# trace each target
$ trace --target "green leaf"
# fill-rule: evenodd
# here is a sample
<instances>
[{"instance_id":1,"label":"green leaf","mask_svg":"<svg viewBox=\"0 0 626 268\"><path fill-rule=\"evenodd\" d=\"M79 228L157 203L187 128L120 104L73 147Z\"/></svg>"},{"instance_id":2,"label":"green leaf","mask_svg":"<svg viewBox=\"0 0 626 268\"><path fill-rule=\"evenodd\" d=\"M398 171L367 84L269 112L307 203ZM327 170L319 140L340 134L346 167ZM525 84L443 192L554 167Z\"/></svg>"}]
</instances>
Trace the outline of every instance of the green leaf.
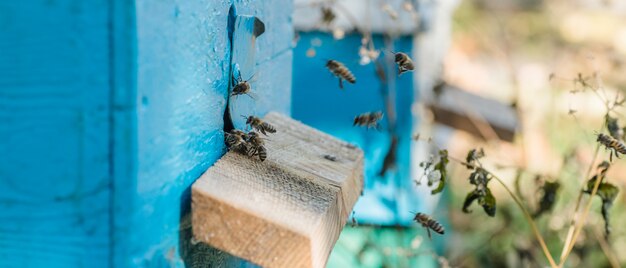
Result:
<instances>
[{"instance_id":1,"label":"green leaf","mask_svg":"<svg viewBox=\"0 0 626 268\"><path fill-rule=\"evenodd\" d=\"M479 199L479 202L483 208L486 214L492 217L494 217L496 212L496 200L494 196L492 194L489 188L486 188L486 193L484 197Z\"/></svg>"},{"instance_id":2,"label":"green leaf","mask_svg":"<svg viewBox=\"0 0 626 268\"><path fill-rule=\"evenodd\" d=\"M436 170L440 172L441 176L439 183L436 189L433 189L431 192L432 195L442 192L445 186L445 184L447 180L447 174L446 167L449 161L448 157L448 153L447 150L440 150L439 153L440 158L438 163L434 166L434 170Z\"/></svg>"},{"instance_id":3,"label":"green leaf","mask_svg":"<svg viewBox=\"0 0 626 268\"><path fill-rule=\"evenodd\" d=\"M476 190L469 192L465 199L462 210L465 213L470 213L473 211L468 209L468 208L474 201L480 197L480 196Z\"/></svg>"},{"instance_id":4,"label":"green leaf","mask_svg":"<svg viewBox=\"0 0 626 268\"><path fill-rule=\"evenodd\" d=\"M605 225L605 237L608 238L611 232L610 223L610 208L612 207L613 203L619 192L619 188L609 183L602 183L599 187L597 192L598 196L602 199L602 206L601 211Z\"/></svg>"},{"instance_id":5,"label":"green leaf","mask_svg":"<svg viewBox=\"0 0 626 268\"><path fill-rule=\"evenodd\" d=\"M486 186L488 182L488 176L487 172L483 169L482 168L478 168L471 174L470 175L469 180L471 185L472 184L478 186L482 185L486 187Z\"/></svg>"},{"instance_id":6,"label":"green leaf","mask_svg":"<svg viewBox=\"0 0 626 268\"><path fill-rule=\"evenodd\" d=\"M550 211L556 201L557 192L560 187L560 183L557 181L553 182L545 182L541 189L542 189L543 194L539 202L538 209L533 215L533 217L537 217L541 215L546 212Z\"/></svg>"},{"instance_id":7,"label":"green leaf","mask_svg":"<svg viewBox=\"0 0 626 268\"><path fill-rule=\"evenodd\" d=\"M607 239L611 232L609 220L610 216L610 209L619 192L619 188L612 184L604 182L602 182L598 187L596 194L602 200L602 204L601 211L603 219L605 223L605 236ZM597 178L597 175L588 181L587 188L584 192L588 194L591 194L594 185Z\"/></svg>"},{"instance_id":8,"label":"green leaf","mask_svg":"<svg viewBox=\"0 0 626 268\"><path fill-rule=\"evenodd\" d=\"M481 147L478 151L478 149L473 149L469 151L466 157L466 164L465 166L469 169L473 169L476 167L475 162L477 162L477 160L485 156L484 151Z\"/></svg>"},{"instance_id":9,"label":"green leaf","mask_svg":"<svg viewBox=\"0 0 626 268\"><path fill-rule=\"evenodd\" d=\"M619 188L609 183L601 183L598 188L597 193L597 195L601 198L603 202L607 201L612 203L615 199L617 196L619 192Z\"/></svg>"},{"instance_id":10,"label":"green leaf","mask_svg":"<svg viewBox=\"0 0 626 268\"><path fill-rule=\"evenodd\" d=\"M618 119L616 118L611 117L608 115L606 115L605 120L606 125L610 135L614 138L620 140L622 139L624 134L623 129L619 127Z\"/></svg>"}]
</instances>

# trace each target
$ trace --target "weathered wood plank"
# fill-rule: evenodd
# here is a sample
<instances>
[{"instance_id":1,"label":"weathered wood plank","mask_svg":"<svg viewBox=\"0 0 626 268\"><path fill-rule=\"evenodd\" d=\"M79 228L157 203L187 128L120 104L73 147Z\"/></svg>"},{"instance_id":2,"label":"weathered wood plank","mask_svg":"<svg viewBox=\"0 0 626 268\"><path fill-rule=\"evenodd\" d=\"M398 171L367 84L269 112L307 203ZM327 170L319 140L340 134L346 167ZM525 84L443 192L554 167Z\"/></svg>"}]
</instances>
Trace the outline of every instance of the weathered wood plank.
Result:
<instances>
[{"instance_id":1,"label":"weathered wood plank","mask_svg":"<svg viewBox=\"0 0 626 268\"><path fill-rule=\"evenodd\" d=\"M466 131L476 136L483 138L490 138L485 136L484 130L481 131L479 124L484 123L486 127L491 127L499 139L506 141L512 141L518 124L518 120L515 109L498 101L484 98L470 93L446 84L442 84L437 87L437 91L435 96L428 104L429 108L433 111L435 122L443 124L458 129Z\"/></svg>"},{"instance_id":2,"label":"weathered wood plank","mask_svg":"<svg viewBox=\"0 0 626 268\"><path fill-rule=\"evenodd\" d=\"M277 113L271 113L264 119L275 126L278 131L266 139L268 157L264 162L230 151L192 185L192 222L194 235L197 239L222 250L267 267L323 267L360 193L363 186L363 154L361 150Z\"/></svg>"}]
</instances>

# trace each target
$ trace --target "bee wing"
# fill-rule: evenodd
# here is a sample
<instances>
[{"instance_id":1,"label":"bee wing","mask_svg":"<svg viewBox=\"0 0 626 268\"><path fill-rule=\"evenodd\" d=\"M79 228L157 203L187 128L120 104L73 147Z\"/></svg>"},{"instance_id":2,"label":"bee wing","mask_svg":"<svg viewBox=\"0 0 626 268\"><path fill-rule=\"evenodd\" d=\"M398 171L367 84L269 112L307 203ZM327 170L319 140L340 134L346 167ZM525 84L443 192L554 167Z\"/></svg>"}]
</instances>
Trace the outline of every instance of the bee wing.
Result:
<instances>
[{"instance_id":1,"label":"bee wing","mask_svg":"<svg viewBox=\"0 0 626 268\"><path fill-rule=\"evenodd\" d=\"M254 82L258 80L258 76L257 75L256 77L257 73L254 73L251 77L246 80L246 81L250 83L250 82Z\"/></svg>"},{"instance_id":2,"label":"bee wing","mask_svg":"<svg viewBox=\"0 0 626 268\"><path fill-rule=\"evenodd\" d=\"M258 95L256 93L252 92L249 92L245 94L247 95L254 100L257 100L258 99Z\"/></svg>"},{"instance_id":3,"label":"bee wing","mask_svg":"<svg viewBox=\"0 0 626 268\"><path fill-rule=\"evenodd\" d=\"M232 84L231 83L231 88L233 87L240 82L244 81L243 80L242 78L240 68L238 63L234 64L232 69L231 76L230 80Z\"/></svg>"}]
</instances>

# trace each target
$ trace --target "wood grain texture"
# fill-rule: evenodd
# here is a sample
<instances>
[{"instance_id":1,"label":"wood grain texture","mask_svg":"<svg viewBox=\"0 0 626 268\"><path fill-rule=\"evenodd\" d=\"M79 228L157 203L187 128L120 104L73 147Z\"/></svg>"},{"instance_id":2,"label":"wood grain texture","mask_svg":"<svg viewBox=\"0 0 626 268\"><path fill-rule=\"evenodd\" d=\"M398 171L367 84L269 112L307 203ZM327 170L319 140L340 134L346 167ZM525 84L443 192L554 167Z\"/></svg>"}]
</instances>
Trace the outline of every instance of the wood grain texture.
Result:
<instances>
[{"instance_id":1,"label":"wood grain texture","mask_svg":"<svg viewBox=\"0 0 626 268\"><path fill-rule=\"evenodd\" d=\"M135 63L137 55L136 46L136 10L134 1L118 0L110 0L109 5L112 13L110 17L111 34L109 39L111 52L111 76L110 102L112 108L110 112L110 170L112 194L110 226L111 230L109 247L111 251L109 258L112 267L129 267L129 260L133 246L133 206L128 204L136 194L137 180L136 182L137 166L136 160L137 152L137 98L136 77L137 67Z\"/></svg>"},{"instance_id":2,"label":"wood grain texture","mask_svg":"<svg viewBox=\"0 0 626 268\"><path fill-rule=\"evenodd\" d=\"M275 126L278 132L266 139L268 158L263 162L230 151L192 185L192 221L194 236L205 243L265 267L323 267L353 206L360 194L363 184L363 154L361 150L348 144L277 113L271 113L264 119ZM335 161L325 159L326 155L334 157Z\"/></svg>"},{"instance_id":3,"label":"wood grain texture","mask_svg":"<svg viewBox=\"0 0 626 268\"><path fill-rule=\"evenodd\" d=\"M109 126L110 53L108 41L110 9L106 0L83 1L61 0L53 1L36 0L32 1L0 1L0 267L110 267L110 207L111 195L109 169Z\"/></svg>"}]
</instances>

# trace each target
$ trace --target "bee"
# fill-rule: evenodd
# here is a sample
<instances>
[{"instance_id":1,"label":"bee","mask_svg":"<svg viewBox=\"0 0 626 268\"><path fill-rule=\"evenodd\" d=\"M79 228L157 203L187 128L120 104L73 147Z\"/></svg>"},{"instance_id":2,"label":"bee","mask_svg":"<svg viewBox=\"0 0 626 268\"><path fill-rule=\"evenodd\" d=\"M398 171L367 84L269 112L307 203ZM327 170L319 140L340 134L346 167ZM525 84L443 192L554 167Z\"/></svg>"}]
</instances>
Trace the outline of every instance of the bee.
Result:
<instances>
[{"instance_id":1,"label":"bee","mask_svg":"<svg viewBox=\"0 0 626 268\"><path fill-rule=\"evenodd\" d=\"M246 152L247 150L247 134L242 131L236 129L232 129L230 133L225 133L225 142L229 150L233 150L241 152Z\"/></svg>"},{"instance_id":2,"label":"bee","mask_svg":"<svg viewBox=\"0 0 626 268\"><path fill-rule=\"evenodd\" d=\"M326 64L326 66L332 74L339 78L339 86L342 90L343 88L343 82L341 81L345 80L353 84L357 81L355 77L352 73L345 65L340 62L333 60L328 60Z\"/></svg>"},{"instance_id":3,"label":"bee","mask_svg":"<svg viewBox=\"0 0 626 268\"><path fill-rule=\"evenodd\" d=\"M357 125L360 126L364 126L368 128L366 129L373 128L380 130L381 128L379 122L382 118L383 117L383 113L379 111L377 112L372 112L361 114L355 117L354 119L353 126Z\"/></svg>"},{"instance_id":4,"label":"bee","mask_svg":"<svg viewBox=\"0 0 626 268\"><path fill-rule=\"evenodd\" d=\"M411 59L406 53L400 52L394 53L396 52L392 52L395 56L395 62L397 62L399 75L400 75L405 72L414 70L414 65Z\"/></svg>"},{"instance_id":5,"label":"bee","mask_svg":"<svg viewBox=\"0 0 626 268\"><path fill-rule=\"evenodd\" d=\"M352 211L351 223L351 227L356 227L358 225L357 221L355 217L355 211Z\"/></svg>"},{"instance_id":6,"label":"bee","mask_svg":"<svg viewBox=\"0 0 626 268\"><path fill-rule=\"evenodd\" d=\"M275 127L268 123L263 121L260 118L253 116L244 117L246 120L246 124L248 125L252 128L258 131L267 136L266 132L271 133L275 133L276 131Z\"/></svg>"},{"instance_id":7,"label":"bee","mask_svg":"<svg viewBox=\"0 0 626 268\"><path fill-rule=\"evenodd\" d=\"M608 149L612 149L611 150L610 160L612 161L612 157L614 153L617 158L619 158L619 154L626 154L626 145L611 136L600 133L597 138L597 142L598 142L603 145Z\"/></svg>"},{"instance_id":8,"label":"bee","mask_svg":"<svg viewBox=\"0 0 626 268\"><path fill-rule=\"evenodd\" d=\"M241 74L239 74L239 76L235 78L235 76L232 77L232 91L231 96L244 95L244 94L254 99L251 94L251 86L249 81L254 77L254 75L247 80L243 80L241 76Z\"/></svg>"},{"instance_id":9,"label":"bee","mask_svg":"<svg viewBox=\"0 0 626 268\"><path fill-rule=\"evenodd\" d=\"M254 132L249 132L247 135L247 140L246 140L249 146L248 147L247 154L250 156L258 156L261 161L264 161L267 157L267 152L265 147L264 146L264 142L262 138L260 137L258 133Z\"/></svg>"},{"instance_id":10,"label":"bee","mask_svg":"<svg viewBox=\"0 0 626 268\"><path fill-rule=\"evenodd\" d=\"M322 7L321 10L322 16L321 20L323 25L329 26L335 20L336 16L332 9L328 7Z\"/></svg>"},{"instance_id":11,"label":"bee","mask_svg":"<svg viewBox=\"0 0 626 268\"><path fill-rule=\"evenodd\" d=\"M335 162L339 161L338 160L337 157L333 155L326 154L322 156L324 157L323 158L330 161Z\"/></svg>"},{"instance_id":12,"label":"bee","mask_svg":"<svg viewBox=\"0 0 626 268\"><path fill-rule=\"evenodd\" d=\"M443 235L445 231L444 227L438 222L430 217L429 215L422 213L416 213L414 219L414 221L422 225L427 230L429 239L432 239L430 231L431 229L437 233L438 233Z\"/></svg>"}]
</instances>

